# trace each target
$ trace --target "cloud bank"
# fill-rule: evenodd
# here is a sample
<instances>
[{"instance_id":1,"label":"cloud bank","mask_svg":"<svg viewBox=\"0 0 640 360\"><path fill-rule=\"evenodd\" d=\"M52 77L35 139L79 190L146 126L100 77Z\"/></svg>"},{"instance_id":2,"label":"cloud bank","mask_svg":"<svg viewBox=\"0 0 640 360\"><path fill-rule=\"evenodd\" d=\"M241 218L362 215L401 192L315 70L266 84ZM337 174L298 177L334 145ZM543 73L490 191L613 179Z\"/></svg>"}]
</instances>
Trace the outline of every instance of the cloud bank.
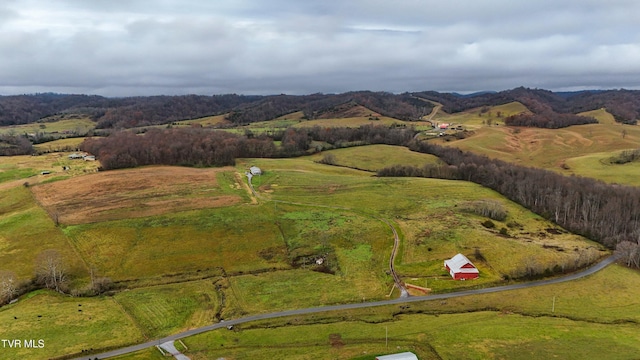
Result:
<instances>
[{"instance_id":1,"label":"cloud bank","mask_svg":"<svg viewBox=\"0 0 640 360\"><path fill-rule=\"evenodd\" d=\"M499 90L521 86L560 90L640 87L640 26L635 15L640 13L640 2L621 0L607 1L582 0L521 2L502 0L444 2L419 0L386 1L372 0L273 1L123 0L97 1L73 0L6 0L0 6L0 94L44 92L85 93L116 96L168 94L209 94L232 93L255 94L338 92L363 89L394 92L428 90L467 92L485 90Z\"/></svg>"}]
</instances>

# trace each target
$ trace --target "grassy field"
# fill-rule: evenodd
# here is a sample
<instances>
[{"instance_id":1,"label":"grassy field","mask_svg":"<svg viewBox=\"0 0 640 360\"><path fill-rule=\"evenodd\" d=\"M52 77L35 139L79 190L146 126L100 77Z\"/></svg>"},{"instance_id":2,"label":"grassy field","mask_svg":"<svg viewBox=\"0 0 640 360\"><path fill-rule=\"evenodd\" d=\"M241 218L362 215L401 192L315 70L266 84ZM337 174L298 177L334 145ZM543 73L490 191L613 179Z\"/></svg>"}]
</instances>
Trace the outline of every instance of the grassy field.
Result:
<instances>
[{"instance_id":1,"label":"grassy field","mask_svg":"<svg viewBox=\"0 0 640 360\"><path fill-rule=\"evenodd\" d=\"M145 217L187 210L228 206L239 203L243 200L244 191L238 190L240 186L236 184L232 174L225 174L232 168L201 169L181 167L147 167L131 170L118 170L96 173L80 178L76 178L65 181L39 185L32 188L34 195L49 213L57 214L61 224L76 224L107 221L137 217ZM222 184L218 183L219 174L223 179Z\"/></svg>"},{"instance_id":2,"label":"grassy field","mask_svg":"<svg viewBox=\"0 0 640 360\"><path fill-rule=\"evenodd\" d=\"M365 125L380 125L389 126L395 124L399 125L406 123L400 120L388 117L379 117L378 120L374 120L367 116L361 117L340 118L328 119L309 120L293 125L295 127L311 127L315 126L326 127L357 127Z\"/></svg>"},{"instance_id":3,"label":"grassy field","mask_svg":"<svg viewBox=\"0 0 640 360\"><path fill-rule=\"evenodd\" d=\"M61 139L39 144L35 144L34 147L36 151L47 152L56 152L77 151L79 145L87 138L64 138L66 139ZM98 136L93 138L99 138Z\"/></svg>"},{"instance_id":4,"label":"grassy field","mask_svg":"<svg viewBox=\"0 0 640 360\"><path fill-rule=\"evenodd\" d=\"M246 205L220 208L186 211L147 218L120 220L90 224L68 226L64 230L82 257L102 275L111 277L115 281L137 281L148 279L152 283L162 283L172 281L172 276L184 275L189 278L199 278L219 273L221 269L231 272L245 272L276 268L287 268L288 264L263 258L259 252L272 248L285 247L273 220L272 207Z\"/></svg>"},{"instance_id":5,"label":"grassy field","mask_svg":"<svg viewBox=\"0 0 640 360\"><path fill-rule=\"evenodd\" d=\"M615 125L617 124L613 115L608 112L607 112L605 108L601 108L601 109L578 113L578 115L583 116L592 117L596 119L601 124Z\"/></svg>"},{"instance_id":6,"label":"grassy field","mask_svg":"<svg viewBox=\"0 0 640 360\"><path fill-rule=\"evenodd\" d=\"M377 171L385 167L401 164L421 167L427 164L439 164L438 158L432 155L413 152L404 147L387 145L371 145L369 146L364 146L332 150L312 155L308 158L316 162L322 160L326 154L332 154L335 159L335 165L343 166L371 171Z\"/></svg>"},{"instance_id":7,"label":"grassy field","mask_svg":"<svg viewBox=\"0 0 640 360\"><path fill-rule=\"evenodd\" d=\"M292 113L281 116L275 119L276 120L304 120L304 115L303 111L299 111Z\"/></svg>"},{"instance_id":8,"label":"grassy field","mask_svg":"<svg viewBox=\"0 0 640 360\"><path fill-rule=\"evenodd\" d=\"M474 135L462 140L446 142L440 141L443 145L456 147L464 150L515 163L558 171L567 174L574 173L569 169L564 169L563 165L570 159L596 153L611 152L629 149L637 148L640 141L640 127L627 125L590 124L557 129L524 128L504 127L484 127L476 131Z\"/></svg>"},{"instance_id":9,"label":"grassy field","mask_svg":"<svg viewBox=\"0 0 640 360\"><path fill-rule=\"evenodd\" d=\"M468 182L410 178L376 178L370 172L316 163L319 155L294 159L239 159L235 168L211 169L152 167L99 173L26 187L10 179L1 184L14 184L0 191L0 269L14 270L23 280L32 276L35 255L46 246L58 249L72 266L76 284L87 283L88 269L114 280L119 292L112 298L95 298L125 315L129 327L138 332L132 339L161 336L212 322L218 310L225 319L250 314L328 304L385 299L393 283L387 272L393 237L383 218L398 228L402 242L396 265L402 280L440 292L504 283L504 277L520 277L530 269L548 273L583 265L608 253L596 244L568 233L492 191ZM565 307L570 301L559 287L555 313L568 319L545 317L550 293L522 293L523 300L495 295L479 298L469 297L437 304L411 305L411 309L428 312L436 308L440 315L405 315L393 318L398 306L367 312L342 314L334 319L317 316L314 320L331 324L304 325L312 318L293 319L285 334L277 334L280 328L213 332L189 345L192 358L252 358L261 349L267 358L366 358L388 352L379 330L386 326L397 335L391 350L413 350L424 358L453 356L454 334L437 331L448 322L456 321L456 329L486 333L486 340L463 347L472 358L507 357L510 344L536 355L566 355L563 349L574 341L579 347L590 334L597 334L604 344L626 346L633 341L616 341L616 337L629 335L635 324L612 326L627 310L616 300L610 302L621 308L612 312L606 305L592 319L577 313L607 300L632 273L618 272L608 272L610 287L592 277L580 286L595 291L593 297L576 290L585 299L572 309ZM367 170L409 160L419 164L435 159L397 147L380 145L331 151L340 165L363 164ZM470 257L482 271L480 281L452 282L442 267L442 261L460 252ZM470 202L489 200L499 202L508 214L504 221L493 220L494 228L481 225L488 219L468 212ZM40 169L35 161L61 164L67 157L51 155L3 163L4 169ZM252 179L260 197L253 204L241 174L252 164L261 167L264 173ZM533 330L502 335L491 328L526 327ZM587 323L573 338L560 336L569 329ZM36 200L57 214L62 226L58 226ZM544 353L544 339L561 343ZM232 203L209 203L222 197L235 197ZM15 305L5 316L21 318ZM295 338L295 331L320 336ZM447 313L488 310L474 314L451 315ZM542 332L545 327L555 328L546 339ZM112 346L96 339L96 347ZM629 283L627 290L632 297L635 291ZM626 138L637 136L630 128ZM133 215L151 209L140 218ZM631 297L620 297L635 305ZM267 347L269 338L277 345Z\"/></svg>"},{"instance_id":10,"label":"grassy field","mask_svg":"<svg viewBox=\"0 0 640 360\"><path fill-rule=\"evenodd\" d=\"M225 118L228 114L223 114L221 115L209 116L201 118L189 120L184 120L176 122L174 126L180 127L181 126L190 126L193 124L198 124L204 127L221 125L222 124L228 124L229 122Z\"/></svg>"},{"instance_id":11,"label":"grassy field","mask_svg":"<svg viewBox=\"0 0 640 360\"><path fill-rule=\"evenodd\" d=\"M640 349L637 325L614 325L587 323L560 318L540 318L496 312L478 312L469 314L415 315L397 317L394 321L376 324L354 320L330 324L298 325L292 324L278 329L251 329L234 332L220 330L196 336L183 341L189 348L187 354L192 360L221 358L232 359L272 359L276 358L299 359L363 359L373 360L378 355L409 351L413 352L421 359L547 359L551 358L574 359L583 359L599 354L609 359L632 359Z\"/></svg>"},{"instance_id":12,"label":"grassy field","mask_svg":"<svg viewBox=\"0 0 640 360\"><path fill-rule=\"evenodd\" d=\"M0 127L0 134L10 134L21 135L27 133L43 133L64 136L64 132L72 132L74 131L78 133L83 134L92 129L95 128L95 123L87 117L80 117L80 118L57 120L59 121L26 124L22 125L4 126Z\"/></svg>"},{"instance_id":13,"label":"grassy field","mask_svg":"<svg viewBox=\"0 0 640 360\"><path fill-rule=\"evenodd\" d=\"M144 340L142 333L130 319L111 298L74 298L45 291L37 291L22 299L17 303L0 308L0 339L31 339L44 341L44 348L18 348L10 349L6 347L0 348L0 358L5 359L46 359L96 348L115 347L121 347L139 342Z\"/></svg>"},{"instance_id":14,"label":"grassy field","mask_svg":"<svg viewBox=\"0 0 640 360\"><path fill-rule=\"evenodd\" d=\"M640 289L633 285L640 280L640 273L620 266L611 266L598 274L576 281L540 287L484 295L468 296L442 301L413 303L403 310L394 306L283 318L236 326L235 331L217 330L183 340L189 349L186 354L193 359L227 358L236 359L374 359L376 355L407 351L415 352L422 359L546 359L550 358L581 359L600 354L609 359L632 359L640 351L638 326Z\"/></svg>"},{"instance_id":15,"label":"grassy field","mask_svg":"<svg viewBox=\"0 0 640 360\"><path fill-rule=\"evenodd\" d=\"M611 164L610 159L621 153L618 151L615 152L595 153L567 159L565 163L571 173L601 180L610 183L615 183L636 186L640 186L640 162L632 162L624 164Z\"/></svg>"},{"instance_id":16,"label":"grassy field","mask_svg":"<svg viewBox=\"0 0 640 360\"><path fill-rule=\"evenodd\" d=\"M220 306L219 296L210 279L184 283L149 287L120 292L114 298L133 319L144 332L145 336L152 338L165 336L192 328L208 325L215 321L214 317Z\"/></svg>"},{"instance_id":17,"label":"grassy field","mask_svg":"<svg viewBox=\"0 0 640 360\"><path fill-rule=\"evenodd\" d=\"M287 246L286 253L271 251L270 256L288 258L291 263L295 264L296 270L271 272L257 276L249 275L230 278L228 298L233 298L238 309L230 308L229 313L240 314L266 312L278 309L290 309L348 302L357 302L363 299L382 299L389 293L392 283L391 277L386 274L388 259L393 242L391 230L382 222L368 217L342 211L322 209L284 204L277 205L279 214L278 223ZM321 266L316 263L319 258L323 261Z\"/></svg>"},{"instance_id":18,"label":"grassy field","mask_svg":"<svg viewBox=\"0 0 640 360\"><path fill-rule=\"evenodd\" d=\"M277 319L237 326L234 331L219 330L184 339L188 349L186 353L192 359L228 358L233 359L373 359L377 355L411 350L423 359L478 359L482 358L513 359L546 359L552 357L571 359L589 358L592 354L605 353L612 359L630 359L640 350L638 330L640 289L632 284L640 280L639 272L618 266L612 266L597 274L572 282L479 296L469 296L441 301L412 303L403 311L394 306ZM166 310L167 316L184 322L191 310L182 306L189 301L176 300L175 292L188 296L191 288L203 294L207 293L206 282L195 283L136 290L119 294L116 298L121 303L124 296L132 301L133 310L122 307L133 315L130 319L111 304L109 298L73 299L47 293L37 302L28 299L0 310L0 320L9 326L10 334L20 333L24 338L44 338L50 352L49 341L67 345L60 350L54 349L53 355L81 350L84 344L72 345L85 338L59 338L69 331L48 331L49 323L43 328L28 326L34 332L22 333L20 320L42 315L42 321L65 317L64 326L78 326L75 333L87 334L88 338L112 333L94 330L118 325L118 334L127 333L115 340L141 338L135 323L163 323L157 314ZM39 349L23 350L4 358L39 358ZM157 350L151 349L121 359L155 358ZM205 298L203 303L195 306L204 310L210 300ZM118 323L101 324L105 317ZM82 312L75 316L78 304L82 304ZM54 305L42 307L43 303Z\"/></svg>"},{"instance_id":19,"label":"grassy field","mask_svg":"<svg viewBox=\"0 0 640 360\"><path fill-rule=\"evenodd\" d=\"M506 104L488 107L484 113L482 108L476 108L467 110L462 112L449 114L442 111L439 111L432 120L435 123L447 123L456 125L460 124L470 129L476 129L484 126L490 123L494 125L504 125L504 118L521 113L529 113L529 110L525 106L518 102L512 102Z\"/></svg>"},{"instance_id":20,"label":"grassy field","mask_svg":"<svg viewBox=\"0 0 640 360\"><path fill-rule=\"evenodd\" d=\"M468 182L428 179L363 177L344 168L342 175L322 171L330 166L306 163L304 159L293 159L281 162L255 159L255 163L266 172L259 179L259 189L270 199L353 209L364 215L390 218L397 224L404 239L397 265L399 273L415 285L423 286L430 277L444 280L427 284L436 291L495 282L506 276L520 277L527 266L551 271L556 265L564 269L582 265L607 254L601 247L594 243L556 228L553 224L510 202L494 192ZM483 275L479 281L465 283L449 281L441 262L461 251L473 259L477 248L486 260L477 263ZM469 202L476 200L494 200L502 204L509 215L504 221L494 221L495 228L487 229L481 224L486 218L470 214L463 210ZM310 172L313 167L320 169L310 177Z\"/></svg>"},{"instance_id":21,"label":"grassy field","mask_svg":"<svg viewBox=\"0 0 640 360\"><path fill-rule=\"evenodd\" d=\"M87 270L82 261L77 255L62 231L58 228L47 214L34 200L27 188L21 186L5 190L0 190L0 230L0 269L13 271L21 281L31 279L34 274L35 263L39 253L48 249L55 249L62 255L67 265L72 283L88 276Z\"/></svg>"},{"instance_id":22,"label":"grassy field","mask_svg":"<svg viewBox=\"0 0 640 360\"><path fill-rule=\"evenodd\" d=\"M20 156L0 157L0 190L20 186L26 182L33 185L38 183L59 180L95 172L99 164L98 162L77 160L69 160L66 153L51 153L42 155L34 156L26 155ZM41 175L42 171L47 171L51 173L47 175ZM69 170L63 170L63 166L69 167Z\"/></svg>"}]
</instances>

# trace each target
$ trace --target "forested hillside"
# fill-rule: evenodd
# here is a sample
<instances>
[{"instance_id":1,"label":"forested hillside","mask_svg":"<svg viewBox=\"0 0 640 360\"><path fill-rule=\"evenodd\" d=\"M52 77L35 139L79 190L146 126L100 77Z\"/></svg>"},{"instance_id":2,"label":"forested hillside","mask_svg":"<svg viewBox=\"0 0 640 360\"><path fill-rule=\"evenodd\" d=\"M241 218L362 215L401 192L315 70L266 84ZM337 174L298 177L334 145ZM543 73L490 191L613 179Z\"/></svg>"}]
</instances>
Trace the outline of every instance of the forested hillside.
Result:
<instances>
[{"instance_id":1,"label":"forested hillside","mask_svg":"<svg viewBox=\"0 0 640 360\"><path fill-rule=\"evenodd\" d=\"M44 120L49 116L59 114L82 114L94 120L97 128L113 129L163 124L213 115L224 115L233 124L245 124L269 120L301 110L307 120L331 117L346 117L345 109L351 106L362 106L372 113L407 121L415 121L430 113L434 107L433 102L442 103L444 112L453 113L475 108L487 107L518 101L527 107L533 114L520 114L504 119L507 125L555 128L597 122L593 118L575 115L580 112L604 108L612 114L618 122L635 124L640 114L640 91L620 90L566 93L554 93L549 90L520 88L494 93L483 93L467 96L429 91L397 94L382 92L362 91L333 94L252 96L230 94L209 96L197 95L112 98L83 95L41 94L9 96L0 96L0 126L26 124Z\"/></svg>"}]
</instances>

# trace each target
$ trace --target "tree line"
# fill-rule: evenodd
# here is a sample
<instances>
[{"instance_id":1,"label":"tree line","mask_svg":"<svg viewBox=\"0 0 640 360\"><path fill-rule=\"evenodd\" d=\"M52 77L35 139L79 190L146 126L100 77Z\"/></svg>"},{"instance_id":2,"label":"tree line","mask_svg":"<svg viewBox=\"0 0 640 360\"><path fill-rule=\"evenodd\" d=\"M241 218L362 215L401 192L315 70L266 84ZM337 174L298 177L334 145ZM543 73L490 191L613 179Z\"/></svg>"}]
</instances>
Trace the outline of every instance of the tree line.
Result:
<instances>
[{"instance_id":1,"label":"tree line","mask_svg":"<svg viewBox=\"0 0 640 360\"><path fill-rule=\"evenodd\" d=\"M235 165L235 158L244 157L269 158L297 156L333 148L369 144L389 144L402 145L412 139L416 132L412 128L367 125L356 128L290 128L283 132L254 136L253 134L239 135L220 130L191 128L167 129L150 129L138 135L130 131L118 131L104 138L89 138L80 145L81 149L98 157L104 170L150 165L215 166ZM277 149L273 140L281 141L281 146Z\"/></svg>"},{"instance_id":2,"label":"tree line","mask_svg":"<svg viewBox=\"0 0 640 360\"><path fill-rule=\"evenodd\" d=\"M573 114L563 114L548 112L549 111L538 114L526 114L524 113L510 116L505 119L505 125L513 126L537 127L541 128L556 129L576 125L592 124L598 122L595 118L575 115Z\"/></svg>"},{"instance_id":3,"label":"tree line","mask_svg":"<svg viewBox=\"0 0 640 360\"><path fill-rule=\"evenodd\" d=\"M395 166L378 171L378 176L418 176L465 180L474 182L498 192L515 202L575 233L582 235L611 248L622 242L626 241L637 244L640 237L640 188L609 184L593 179L575 176L568 177L550 171L517 165L448 147L444 147L424 142L413 141L408 145L411 150L438 156L446 165L419 168L408 166Z\"/></svg>"},{"instance_id":4,"label":"tree line","mask_svg":"<svg viewBox=\"0 0 640 360\"><path fill-rule=\"evenodd\" d=\"M151 129L143 134L137 134L127 131L117 132L105 138L91 138L84 141L81 145L81 149L97 156L103 169L129 168L138 166L149 165L216 166L234 165L237 157L271 157L276 150L273 140L267 137L250 138L222 131L215 131L199 129Z\"/></svg>"},{"instance_id":5,"label":"tree line","mask_svg":"<svg viewBox=\"0 0 640 360\"><path fill-rule=\"evenodd\" d=\"M33 154L33 146L30 140L24 136L20 135L0 135L0 156L28 155Z\"/></svg>"}]
</instances>

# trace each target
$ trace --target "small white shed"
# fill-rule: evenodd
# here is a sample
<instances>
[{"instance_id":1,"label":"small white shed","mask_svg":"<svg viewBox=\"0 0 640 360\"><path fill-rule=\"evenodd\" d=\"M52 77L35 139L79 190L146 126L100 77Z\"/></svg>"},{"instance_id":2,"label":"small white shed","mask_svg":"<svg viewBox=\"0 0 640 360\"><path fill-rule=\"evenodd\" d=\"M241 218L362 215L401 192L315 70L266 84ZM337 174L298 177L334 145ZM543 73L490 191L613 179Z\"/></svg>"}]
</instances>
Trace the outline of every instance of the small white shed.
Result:
<instances>
[{"instance_id":1,"label":"small white shed","mask_svg":"<svg viewBox=\"0 0 640 360\"><path fill-rule=\"evenodd\" d=\"M419 360L416 355L411 352L405 352L401 353L393 354L381 356L376 357L376 360Z\"/></svg>"},{"instance_id":2,"label":"small white shed","mask_svg":"<svg viewBox=\"0 0 640 360\"><path fill-rule=\"evenodd\" d=\"M262 173L261 169L259 167L253 166L251 167L250 168L250 173L253 175L261 175Z\"/></svg>"}]
</instances>

